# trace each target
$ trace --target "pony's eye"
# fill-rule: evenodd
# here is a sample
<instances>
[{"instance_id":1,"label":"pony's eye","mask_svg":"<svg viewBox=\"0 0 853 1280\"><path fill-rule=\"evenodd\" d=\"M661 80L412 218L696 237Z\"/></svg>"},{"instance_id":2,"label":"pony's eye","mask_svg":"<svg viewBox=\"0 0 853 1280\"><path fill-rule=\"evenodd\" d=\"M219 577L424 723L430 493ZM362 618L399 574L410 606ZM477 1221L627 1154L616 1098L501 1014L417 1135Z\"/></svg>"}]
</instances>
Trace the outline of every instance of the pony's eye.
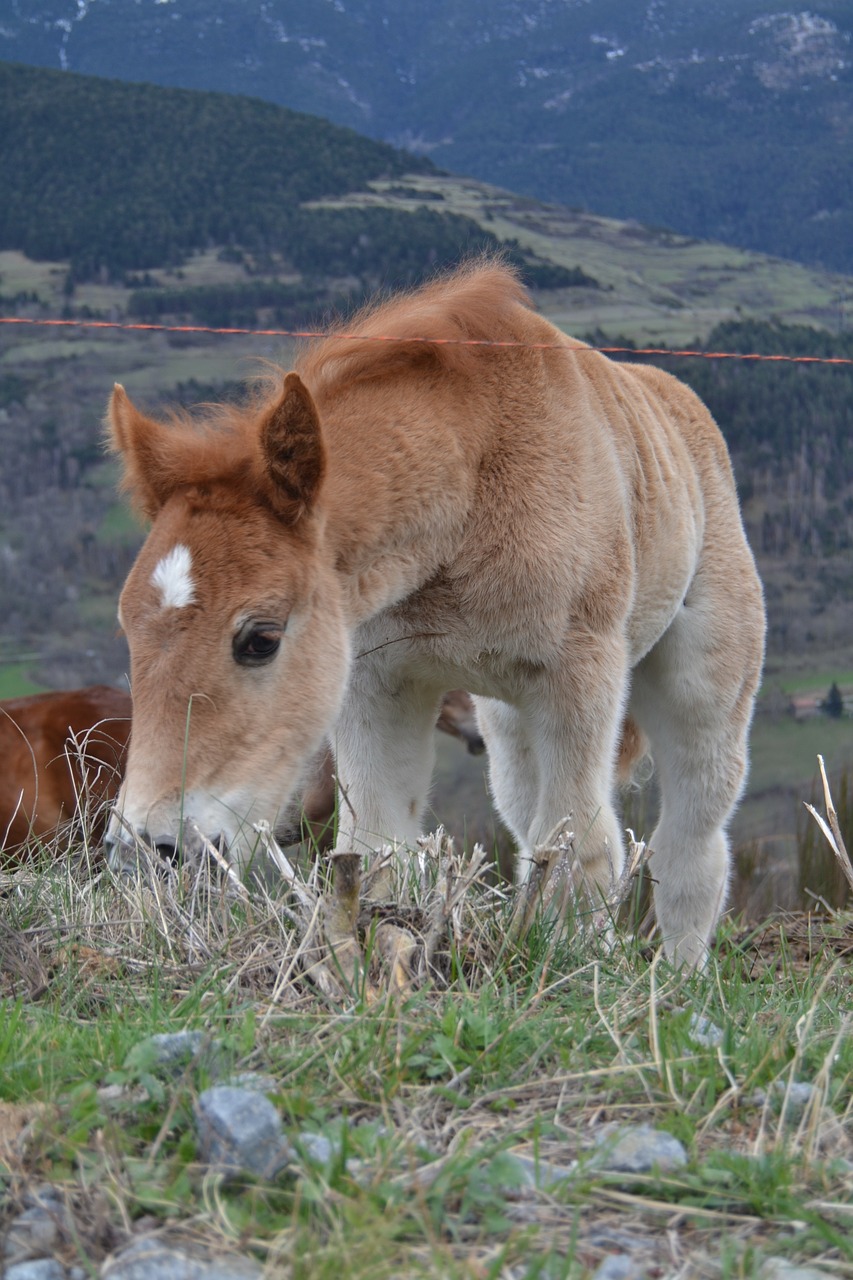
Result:
<instances>
[{"instance_id":1,"label":"pony's eye","mask_svg":"<svg viewBox=\"0 0 853 1280\"><path fill-rule=\"evenodd\" d=\"M278 652L284 628L280 623L254 621L246 624L235 636L232 647L234 659L241 665L250 666L262 665L272 660Z\"/></svg>"}]
</instances>

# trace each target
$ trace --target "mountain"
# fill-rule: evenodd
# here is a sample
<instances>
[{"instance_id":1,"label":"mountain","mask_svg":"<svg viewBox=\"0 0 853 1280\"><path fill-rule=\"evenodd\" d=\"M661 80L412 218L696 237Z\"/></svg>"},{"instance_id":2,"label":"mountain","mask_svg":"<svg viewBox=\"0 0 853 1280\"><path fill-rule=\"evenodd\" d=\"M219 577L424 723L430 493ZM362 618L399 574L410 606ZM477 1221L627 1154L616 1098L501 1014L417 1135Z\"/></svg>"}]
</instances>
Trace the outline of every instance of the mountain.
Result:
<instances>
[{"instance_id":1,"label":"mountain","mask_svg":"<svg viewBox=\"0 0 853 1280\"><path fill-rule=\"evenodd\" d=\"M234 262L251 253L254 269L290 273L291 283L244 289L243 303L251 308L273 304L296 314L321 293L319 278L355 282L364 292L386 282L390 263L396 284L411 283L467 252L498 248L499 238L466 216L447 210L394 180L435 173L432 163L363 137L353 131L257 99L136 84L0 63L0 170L4 175L4 198L0 205L0 250L16 249L35 259L69 259L68 291L79 281L185 262L189 254L215 246ZM585 282L580 274L540 263L508 246L509 256L524 268L529 282L555 286ZM346 204L344 198L367 190L380 179L417 200L406 205Z\"/></svg>"},{"instance_id":2,"label":"mountain","mask_svg":"<svg viewBox=\"0 0 853 1280\"><path fill-rule=\"evenodd\" d=\"M847 0L823 0L810 10L782 9L776 0L514 0L435 0L428 6L409 0L166 0L31 0L7 5L0 24L0 58L128 80L248 94L322 117L431 158L437 165L537 197L845 271L853 271L853 12Z\"/></svg>"}]
</instances>

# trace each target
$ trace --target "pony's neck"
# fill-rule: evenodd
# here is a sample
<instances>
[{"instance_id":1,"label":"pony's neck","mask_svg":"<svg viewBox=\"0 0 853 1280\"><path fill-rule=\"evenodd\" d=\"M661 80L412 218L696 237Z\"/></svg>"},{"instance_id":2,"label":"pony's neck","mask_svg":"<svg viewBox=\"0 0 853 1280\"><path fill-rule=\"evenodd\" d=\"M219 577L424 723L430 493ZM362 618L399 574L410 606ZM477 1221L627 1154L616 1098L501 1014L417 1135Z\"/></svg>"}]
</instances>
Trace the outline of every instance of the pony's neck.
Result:
<instances>
[{"instance_id":1,"label":"pony's neck","mask_svg":"<svg viewBox=\"0 0 853 1280\"><path fill-rule=\"evenodd\" d=\"M354 623L361 622L413 593L454 557L472 503L477 465L461 454L452 421L442 420L433 448L425 449L423 437L413 428L374 414L335 417L328 431L328 470L324 486L325 538L338 572Z\"/></svg>"}]
</instances>

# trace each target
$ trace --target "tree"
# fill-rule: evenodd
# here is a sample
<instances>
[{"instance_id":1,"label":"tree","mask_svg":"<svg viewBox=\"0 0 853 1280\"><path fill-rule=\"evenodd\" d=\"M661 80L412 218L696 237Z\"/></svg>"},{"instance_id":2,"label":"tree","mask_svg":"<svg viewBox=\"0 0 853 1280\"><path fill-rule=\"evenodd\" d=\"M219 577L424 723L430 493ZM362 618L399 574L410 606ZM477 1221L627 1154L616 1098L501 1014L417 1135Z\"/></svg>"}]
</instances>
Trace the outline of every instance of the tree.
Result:
<instances>
[{"instance_id":1,"label":"tree","mask_svg":"<svg viewBox=\"0 0 853 1280\"><path fill-rule=\"evenodd\" d=\"M844 712L844 706L841 692L837 683L833 682L822 704L822 708L825 714L834 718L841 718Z\"/></svg>"}]
</instances>

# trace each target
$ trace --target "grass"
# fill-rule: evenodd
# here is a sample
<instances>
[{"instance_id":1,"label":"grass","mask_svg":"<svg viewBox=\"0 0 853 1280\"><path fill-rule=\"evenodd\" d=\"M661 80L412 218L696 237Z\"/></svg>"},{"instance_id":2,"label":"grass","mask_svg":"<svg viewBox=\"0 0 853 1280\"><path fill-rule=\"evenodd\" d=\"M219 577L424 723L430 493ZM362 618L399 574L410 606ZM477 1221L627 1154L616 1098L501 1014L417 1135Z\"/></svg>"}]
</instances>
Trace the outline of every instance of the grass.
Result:
<instances>
[{"instance_id":1,"label":"grass","mask_svg":"<svg viewBox=\"0 0 853 1280\"><path fill-rule=\"evenodd\" d=\"M751 733L751 768L749 786L752 793L780 787L802 787L804 780L815 776L817 754L822 753L832 768L850 765L853 760L853 736L850 719L846 717L835 720L822 715L798 722L786 715L773 720L757 717Z\"/></svg>"},{"instance_id":2,"label":"grass","mask_svg":"<svg viewBox=\"0 0 853 1280\"><path fill-rule=\"evenodd\" d=\"M0 699L17 698L40 692L44 689L44 685L39 684L31 679L25 665L19 662L0 663Z\"/></svg>"},{"instance_id":3,"label":"grass","mask_svg":"<svg viewBox=\"0 0 853 1280\"><path fill-rule=\"evenodd\" d=\"M817 693L826 694L833 683L837 683L843 691L853 688L853 671L845 670L819 670L787 675L778 680L778 686L784 694L792 695L796 694Z\"/></svg>"},{"instance_id":4,"label":"grass","mask_svg":"<svg viewBox=\"0 0 853 1280\"><path fill-rule=\"evenodd\" d=\"M140 542L144 534L143 526L125 502L113 502L105 511L97 531L98 540L107 545L134 545Z\"/></svg>"},{"instance_id":5,"label":"grass","mask_svg":"<svg viewBox=\"0 0 853 1280\"><path fill-rule=\"evenodd\" d=\"M0 913L0 1176L7 1218L33 1186L46 1181L61 1189L75 1228L57 1255L93 1268L137 1231L220 1252L252 1253L273 1277L338 1277L344 1256L349 1277L588 1277L610 1252L629 1252L649 1274L669 1273L674 1255L691 1276L753 1276L766 1255L853 1272L850 1226L853 1042L850 1034L849 917L809 925L807 946L801 921L768 923L751 935L726 923L707 974L683 975L623 933L610 954L588 934L560 936L541 919L523 941L512 941L505 898L473 885L431 979L394 992L373 976L329 995L300 961L293 900L259 891L230 898L224 888L180 874L137 884L93 867L79 849L52 846L3 879ZM210 1076L203 1057L172 1078L153 1070L140 1044L152 1031L203 1030L235 1070L254 1068L274 1077L273 1098L292 1142L308 1131L329 1137L332 1155L299 1158L274 1179L225 1181L201 1164L192 1111ZM593 1143L607 1122L652 1124L683 1142L688 1164L674 1172L631 1176L606 1173L594 1157ZM797 1110L792 1084L813 1085L809 1101ZM720 1042L704 1044L694 1033L706 1019Z\"/></svg>"}]
</instances>

